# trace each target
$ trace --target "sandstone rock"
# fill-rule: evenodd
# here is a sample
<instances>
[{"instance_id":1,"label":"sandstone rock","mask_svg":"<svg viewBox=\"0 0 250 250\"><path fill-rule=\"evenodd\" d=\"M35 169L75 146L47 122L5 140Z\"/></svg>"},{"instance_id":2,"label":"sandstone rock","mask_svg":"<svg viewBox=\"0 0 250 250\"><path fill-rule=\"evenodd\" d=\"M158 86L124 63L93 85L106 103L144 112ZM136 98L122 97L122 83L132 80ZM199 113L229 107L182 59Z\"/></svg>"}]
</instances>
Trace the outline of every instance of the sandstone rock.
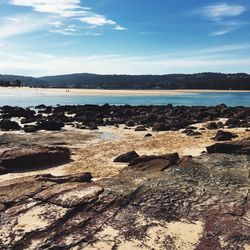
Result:
<instances>
[{"instance_id":1,"label":"sandstone rock","mask_svg":"<svg viewBox=\"0 0 250 250\"><path fill-rule=\"evenodd\" d=\"M130 152L123 154L115 158L114 161L115 162L129 163L133 161L135 159L139 157L139 155L134 151L130 151Z\"/></svg>"},{"instance_id":2,"label":"sandstone rock","mask_svg":"<svg viewBox=\"0 0 250 250\"><path fill-rule=\"evenodd\" d=\"M171 165L173 165L177 163L179 159L179 157L178 153L172 153L174 154L169 154L158 156L154 155L150 156L141 156L136 158L129 163L129 166L135 166L139 164L141 166L146 163L155 160L162 160L169 161Z\"/></svg>"},{"instance_id":3,"label":"sandstone rock","mask_svg":"<svg viewBox=\"0 0 250 250\"><path fill-rule=\"evenodd\" d=\"M70 160L70 152L67 148L55 147L28 147L24 148L20 148L10 149L3 152L0 156L1 165L9 171L14 171L22 169L27 169L41 167L45 167L50 166L54 164L59 164L67 162Z\"/></svg>"},{"instance_id":4,"label":"sandstone rock","mask_svg":"<svg viewBox=\"0 0 250 250\"><path fill-rule=\"evenodd\" d=\"M128 168L116 176L89 183L73 182L70 176L62 177L45 176L25 177L0 184L0 214L1 218L0 249L101 249L127 249L127 245L132 249L138 249L142 246L147 249L152 249L152 241L154 249L172 249L181 245L188 249L221 249L221 239L223 239L223 249L241 249L250 244L248 234L250 227L248 221L249 199L249 180L247 176L249 172L249 157L245 155L228 155L220 154L208 155L191 158L187 157L180 165L174 165L164 171L159 168L157 171L132 171ZM154 164L164 166L164 159L154 159Z\"/></svg>"},{"instance_id":5,"label":"sandstone rock","mask_svg":"<svg viewBox=\"0 0 250 250\"><path fill-rule=\"evenodd\" d=\"M223 141L232 140L230 139L235 138L239 136L235 134L227 131L218 130L214 138L214 140L219 141Z\"/></svg>"},{"instance_id":6,"label":"sandstone rock","mask_svg":"<svg viewBox=\"0 0 250 250\"><path fill-rule=\"evenodd\" d=\"M221 143L217 143L211 146L207 147L207 152L210 154L216 153L235 154L245 154L250 155L250 138L233 142Z\"/></svg>"}]
</instances>

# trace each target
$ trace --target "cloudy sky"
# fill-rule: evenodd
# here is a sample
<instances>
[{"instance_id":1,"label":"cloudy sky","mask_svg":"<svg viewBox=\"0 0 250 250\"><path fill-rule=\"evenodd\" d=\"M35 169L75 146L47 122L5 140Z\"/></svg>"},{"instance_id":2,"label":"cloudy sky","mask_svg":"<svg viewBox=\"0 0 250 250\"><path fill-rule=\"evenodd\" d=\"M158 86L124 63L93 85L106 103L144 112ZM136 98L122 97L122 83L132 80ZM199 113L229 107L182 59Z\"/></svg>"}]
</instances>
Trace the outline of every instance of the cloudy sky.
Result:
<instances>
[{"instance_id":1,"label":"cloudy sky","mask_svg":"<svg viewBox=\"0 0 250 250\"><path fill-rule=\"evenodd\" d=\"M250 73L250 1L246 0L215 1L199 0L87 0L0 0L0 73L38 76L73 73L78 72L104 73L147 74L186 73L209 71L224 72L245 72Z\"/></svg>"}]
</instances>

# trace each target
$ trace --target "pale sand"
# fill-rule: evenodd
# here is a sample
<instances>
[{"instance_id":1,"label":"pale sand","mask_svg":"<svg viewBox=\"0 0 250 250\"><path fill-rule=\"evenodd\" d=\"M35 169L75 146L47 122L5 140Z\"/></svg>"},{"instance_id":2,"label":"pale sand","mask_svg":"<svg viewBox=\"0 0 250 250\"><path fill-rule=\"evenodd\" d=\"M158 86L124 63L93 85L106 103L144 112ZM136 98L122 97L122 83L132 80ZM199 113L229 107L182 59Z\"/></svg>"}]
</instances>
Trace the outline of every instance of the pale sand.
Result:
<instances>
[{"instance_id":1,"label":"pale sand","mask_svg":"<svg viewBox=\"0 0 250 250\"><path fill-rule=\"evenodd\" d=\"M233 91L221 90L117 90L95 89L68 89L62 88L58 89L52 88L35 88L23 87L19 88L15 87L0 87L0 94L3 95L14 94L18 93L22 94L43 95L56 95L75 96L73 95L87 96L91 95L93 96L97 95L97 96L101 95L108 96L151 96L174 95L193 94L196 93L205 93L216 92L220 93L227 92L231 92ZM232 92L246 92L250 93L250 91L234 91Z\"/></svg>"},{"instance_id":2,"label":"pale sand","mask_svg":"<svg viewBox=\"0 0 250 250\"><path fill-rule=\"evenodd\" d=\"M143 226L149 226L145 236L142 240L128 240L123 237L118 230L110 226L104 227L102 231L97 234L97 236L100 240L92 244L85 247L84 249L89 250L96 250L100 249L105 250L112 250L112 247L117 241L118 245L118 249L122 250L124 249L143 250L150 249L159 249L175 250L180 249L185 250L194 249L196 245L201 237L203 232L203 223L199 221L193 222L192 224L186 221L183 221L167 223L166 221L155 221L146 217L142 215L138 214L137 216L138 220L138 225ZM169 247L166 247L166 238L170 238Z\"/></svg>"}]
</instances>

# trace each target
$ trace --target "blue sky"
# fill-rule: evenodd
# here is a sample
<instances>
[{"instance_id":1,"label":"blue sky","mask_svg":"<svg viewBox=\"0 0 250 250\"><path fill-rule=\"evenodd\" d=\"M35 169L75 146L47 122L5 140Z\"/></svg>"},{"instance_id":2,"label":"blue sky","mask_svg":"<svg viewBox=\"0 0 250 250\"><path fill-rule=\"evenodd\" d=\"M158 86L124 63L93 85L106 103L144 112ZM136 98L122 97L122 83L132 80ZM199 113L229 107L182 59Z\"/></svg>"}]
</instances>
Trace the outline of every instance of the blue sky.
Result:
<instances>
[{"instance_id":1,"label":"blue sky","mask_svg":"<svg viewBox=\"0 0 250 250\"><path fill-rule=\"evenodd\" d=\"M0 0L0 73L17 74L38 76L84 72L107 74L150 74L189 73L209 71L224 72L245 72L250 73L250 1L244 0L217 1L197 0L102 0Z\"/></svg>"}]
</instances>

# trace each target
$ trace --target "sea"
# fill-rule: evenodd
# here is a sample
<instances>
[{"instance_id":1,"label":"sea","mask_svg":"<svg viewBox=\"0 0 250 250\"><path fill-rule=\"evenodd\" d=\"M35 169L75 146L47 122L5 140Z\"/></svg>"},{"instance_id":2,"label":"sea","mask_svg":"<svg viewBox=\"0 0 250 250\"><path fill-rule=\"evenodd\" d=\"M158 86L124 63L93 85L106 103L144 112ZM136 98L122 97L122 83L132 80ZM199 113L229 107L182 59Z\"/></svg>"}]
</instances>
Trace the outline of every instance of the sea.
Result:
<instances>
[{"instance_id":1,"label":"sea","mask_svg":"<svg viewBox=\"0 0 250 250\"><path fill-rule=\"evenodd\" d=\"M57 105L74 105L95 104L102 105L107 103L111 105L130 105L134 106L143 105L164 105L171 104L175 106L183 105L192 106L215 106L223 103L229 106L241 106L250 107L250 92L198 92L186 94L157 95L142 95L138 96L130 95L132 96L102 95L58 95L38 93L31 93L29 92L20 94L19 92L8 92L0 90L0 106L6 105L26 107L35 106L41 104L56 106Z\"/></svg>"}]
</instances>

